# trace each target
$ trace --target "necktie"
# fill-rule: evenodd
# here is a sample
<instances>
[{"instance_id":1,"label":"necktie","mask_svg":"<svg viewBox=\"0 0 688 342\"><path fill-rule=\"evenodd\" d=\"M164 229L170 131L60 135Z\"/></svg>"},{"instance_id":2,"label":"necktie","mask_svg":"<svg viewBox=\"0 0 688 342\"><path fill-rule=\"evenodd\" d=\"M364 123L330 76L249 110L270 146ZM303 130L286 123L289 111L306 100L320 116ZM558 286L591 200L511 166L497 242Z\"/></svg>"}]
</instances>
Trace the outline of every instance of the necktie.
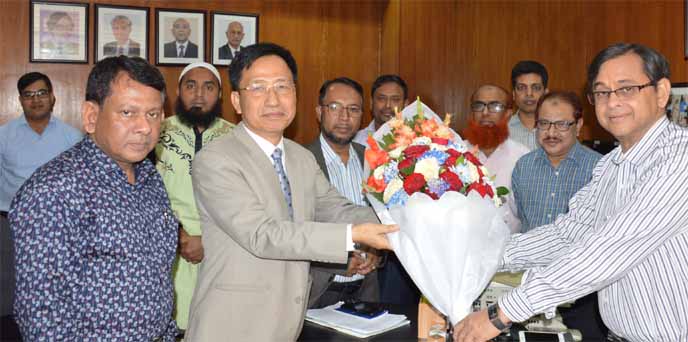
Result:
<instances>
[{"instance_id":1,"label":"necktie","mask_svg":"<svg viewBox=\"0 0 688 342\"><path fill-rule=\"evenodd\" d=\"M278 148L271 155L274 162L274 167L277 173L285 200L286 201L290 217L293 218L293 211L291 194L290 185L283 167L282 160L282 150Z\"/></svg>"},{"instance_id":2,"label":"necktie","mask_svg":"<svg viewBox=\"0 0 688 342\"><path fill-rule=\"evenodd\" d=\"M123 47L119 47L118 50L117 55L123 55L124 53L124 49Z\"/></svg>"},{"instance_id":3,"label":"necktie","mask_svg":"<svg viewBox=\"0 0 688 342\"><path fill-rule=\"evenodd\" d=\"M178 57L184 57L184 47L182 44L179 48L179 52Z\"/></svg>"}]
</instances>

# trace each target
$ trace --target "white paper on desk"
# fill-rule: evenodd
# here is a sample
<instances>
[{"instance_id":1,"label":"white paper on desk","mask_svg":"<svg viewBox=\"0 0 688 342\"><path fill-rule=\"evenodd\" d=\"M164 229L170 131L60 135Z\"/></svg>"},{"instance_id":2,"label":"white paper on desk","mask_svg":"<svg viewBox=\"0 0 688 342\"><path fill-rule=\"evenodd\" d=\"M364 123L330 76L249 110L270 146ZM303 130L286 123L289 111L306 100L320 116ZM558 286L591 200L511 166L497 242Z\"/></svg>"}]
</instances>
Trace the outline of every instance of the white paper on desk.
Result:
<instances>
[{"instance_id":1,"label":"white paper on desk","mask_svg":"<svg viewBox=\"0 0 688 342\"><path fill-rule=\"evenodd\" d=\"M352 336L363 338L378 334L409 324L410 322L405 315L399 315L387 313L381 315L374 318L368 319L335 310L343 304L341 302L324 308L307 310L305 320L328 327Z\"/></svg>"}]
</instances>

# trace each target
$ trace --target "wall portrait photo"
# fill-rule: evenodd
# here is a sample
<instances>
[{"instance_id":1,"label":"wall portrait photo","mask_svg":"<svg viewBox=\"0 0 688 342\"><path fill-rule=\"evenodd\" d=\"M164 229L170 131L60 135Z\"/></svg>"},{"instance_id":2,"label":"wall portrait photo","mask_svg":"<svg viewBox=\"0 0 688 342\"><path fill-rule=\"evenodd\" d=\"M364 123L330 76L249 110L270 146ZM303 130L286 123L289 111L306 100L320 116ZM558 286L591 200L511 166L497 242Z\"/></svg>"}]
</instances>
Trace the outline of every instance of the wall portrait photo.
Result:
<instances>
[{"instance_id":1,"label":"wall portrait photo","mask_svg":"<svg viewBox=\"0 0 688 342\"><path fill-rule=\"evenodd\" d=\"M259 16L254 14L227 13L213 12L211 19L211 49L212 63L218 65L229 65L234 55L243 47L257 43L258 41Z\"/></svg>"},{"instance_id":2,"label":"wall portrait photo","mask_svg":"<svg viewBox=\"0 0 688 342\"><path fill-rule=\"evenodd\" d=\"M191 63L205 60L205 12L201 11L181 10L168 10L156 9L156 64L172 64L185 65Z\"/></svg>"},{"instance_id":3,"label":"wall portrait photo","mask_svg":"<svg viewBox=\"0 0 688 342\"><path fill-rule=\"evenodd\" d=\"M688 83L673 83L672 86L671 96L667 104L666 111L670 120L684 127L688 127Z\"/></svg>"},{"instance_id":4,"label":"wall portrait photo","mask_svg":"<svg viewBox=\"0 0 688 342\"><path fill-rule=\"evenodd\" d=\"M121 6L114 6L95 4L95 34L94 55L97 62L107 57L123 55L148 59L148 26L149 8Z\"/></svg>"},{"instance_id":5,"label":"wall portrait photo","mask_svg":"<svg viewBox=\"0 0 688 342\"><path fill-rule=\"evenodd\" d=\"M57 3L38 1L31 1L30 10L30 62L88 63L88 4L72 3Z\"/></svg>"}]
</instances>

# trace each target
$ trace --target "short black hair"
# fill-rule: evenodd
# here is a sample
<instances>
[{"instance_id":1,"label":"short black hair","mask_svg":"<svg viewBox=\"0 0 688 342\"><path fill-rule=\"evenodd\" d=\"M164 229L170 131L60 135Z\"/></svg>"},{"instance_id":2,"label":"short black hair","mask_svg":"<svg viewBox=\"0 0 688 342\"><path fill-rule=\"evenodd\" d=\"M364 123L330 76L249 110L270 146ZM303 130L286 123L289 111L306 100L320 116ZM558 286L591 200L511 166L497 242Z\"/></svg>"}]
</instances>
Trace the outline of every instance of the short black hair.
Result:
<instances>
[{"instance_id":1,"label":"short black hair","mask_svg":"<svg viewBox=\"0 0 688 342\"><path fill-rule=\"evenodd\" d=\"M395 83L401 87L403 91L404 100L408 100L408 88L406 83L400 76L392 74L385 74L387 75L382 75L377 78L374 82L372 86L371 93L371 97L373 97L378 88L385 84L390 82Z\"/></svg>"},{"instance_id":2,"label":"short black hair","mask_svg":"<svg viewBox=\"0 0 688 342\"><path fill-rule=\"evenodd\" d=\"M535 113L535 119L537 120L539 117L539 113L542 105L545 101L552 100L557 100L562 102L567 103L573 108L573 114L576 121L580 120L583 116L583 110L582 103L579 98L574 92L570 91L552 91L542 96L538 101Z\"/></svg>"},{"instance_id":3,"label":"short black hair","mask_svg":"<svg viewBox=\"0 0 688 342\"><path fill-rule=\"evenodd\" d=\"M511 74L511 79L512 87L515 88L516 86L516 79L521 76L527 74L535 74L539 75L545 88L549 87L548 86L548 74L547 70L544 65L536 61L528 60L520 61L513 66Z\"/></svg>"},{"instance_id":4,"label":"short black hair","mask_svg":"<svg viewBox=\"0 0 688 342\"><path fill-rule=\"evenodd\" d=\"M139 57L129 57L121 55L119 56L106 58L95 64L88 77L86 89L86 101L91 101L96 103L101 106L106 98L111 95L111 87L112 83L121 72L125 73L132 79L142 84L153 88L161 92L164 103L166 92L166 83L160 71L145 60Z\"/></svg>"},{"instance_id":5,"label":"short black hair","mask_svg":"<svg viewBox=\"0 0 688 342\"><path fill-rule=\"evenodd\" d=\"M597 77L602 64L617 57L631 53L638 55L643 60L643 71L653 85L663 78L670 79L670 72L669 63L663 55L657 51L649 47L640 44L628 43L617 43L609 46L597 54L591 63L588 69L587 80L587 91L591 93L594 81Z\"/></svg>"},{"instance_id":6,"label":"short black hair","mask_svg":"<svg viewBox=\"0 0 688 342\"><path fill-rule=\"evenodd\" d=\"M230 82L233 90L236 91L240 88L239 84L243 75L243 71L251 67L254 62L261 57L273 55L279 57L285 62L291 71L294 83L296 84L298 71L296 62L290 51L279 45L267 42L264 42L251 45L241 49L231 62L228 69Z\"/></svg>"},{"instance_id":7,"label":"short black hair","mask_svg":"<svg viewBox=\"0 0 688 342\"><path fill-rule=\"evenodd\" d=\"M17 87L19 94L26 88L32 84L38 81L43 80L45 83L49 91L52 93L53 88L50 80L47 75L39 72L29 72L20 77L17 83Z\"/></svg>"},{"instance_id":8,"label":"short black hair","mask_svg":"<svg viewBox=\"0 0 688 342\"><path fill-rule=\"evenodd\" d=\"M354 80L347 77L339 77L334 79L325 81L320 88L319 93L319 99L318 104L323 105L323 101L327 94L327 91L330 86L334 84L342 84L348 86L352 88L360 95L362 100L364 99L363 91L363 87L359 83Z\"/></svg>"}]
</instances>

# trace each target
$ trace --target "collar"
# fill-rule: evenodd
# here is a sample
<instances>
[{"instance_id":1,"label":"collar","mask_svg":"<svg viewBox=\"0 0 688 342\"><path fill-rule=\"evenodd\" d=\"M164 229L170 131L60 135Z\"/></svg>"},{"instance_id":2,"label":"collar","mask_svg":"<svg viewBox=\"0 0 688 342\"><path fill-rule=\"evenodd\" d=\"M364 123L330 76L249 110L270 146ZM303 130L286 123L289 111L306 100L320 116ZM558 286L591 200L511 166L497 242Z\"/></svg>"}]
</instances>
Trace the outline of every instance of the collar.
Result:
<instances>
[{"instance_id":1,"label":"collar","mask_svg":"<svg viewBox=\"0 0 688 342\"><path fill-rule=\"evenodd\" d=\"M669 124L668 118L664 115L656 121L653 125L643 136L640 140L627 151L623 153L620 146L613 151L612 160L617 165L627 161L632 164L637 165L645 159L647 158L646 153L654 144L660 135Z\"/></svg>"},{"instance_id":2,"label":"collar","mask_svg":"<svg viewBox=\"0 0 688 342\"><path fill-rule=\"evenodd\" d=\"M89 135L87 135L80 144L85 152L88 160L91 161L91 165L98 171L103 171L104 173L111 174L113 178L109 181L115 180L124 182L129 184L125 173L115 161L101 149ZM148 158L144 158L141 162L136 163L133 165L135 173L135 186L145 183L148 178L158 172L156 168Z\"/></svg>"},{"instance_id":3,"label":"collar","mask_svg":"<svg viewBox=\"0 0 688 342\"><path fill-rule=\"evenodd\" d=\"M132 40L127 40L127 42L125 44L121 45L117 44L117 48L121 48L120 47L124 49L128 49L130 45L130 41Z\"/></svg>"},{"instance_id":4,"label":"collar","mask_svg":"<svg viewBox=\"0 0 688 342\"><path fill-rule=\"evenodd\" d=\"M329 164L335 162L343 163L340 156L334 151L321 133L319 136L319 139L323 153L323 156L326 164ZM349 143L349 162L351 159L356 157L356 155L352 145Z\"/></svg>"},{"instance_id":5,"label":"collar","mask_svg":"<svg viewBox=\"0 0 688 342\"><path fill-rule=\"evenodd\" d=\"M260 136L250 130L246 124L242 124L248 134L252 139L267 156L272 163L272 154L276 148L280 148L283 152L282 157L284 163L285 155L286 157L284 146L284 138L282 137L277 145L273 145L272 143Z\"/></svg>"},{"instance_id":6,"label":"collar","mask_svg":"<svg viewBox=\"0 0 688 342\"><path fill-rule=\"evenodd\" d=\"M178 42L180 41L175 41L177 49L179 49L180 46L184 46L185 50L189 42L189 40L187 40L182 43Z\"/></svg>"},{"instance_id":7,"label":"collar","mask_svg":"<svg viewBox=\"0 0 688 342\"><path fill-rule=\"evenodd\" d=\"M566 160L570 160L576 162L580 160L582 153L582 146L579 141L576 141L573 145L568 152L566 156L562 161ZM536 151L536 158L539 158L551 165L551 163L544 149L540 146Z\"/></svg>"}]
</instances>

